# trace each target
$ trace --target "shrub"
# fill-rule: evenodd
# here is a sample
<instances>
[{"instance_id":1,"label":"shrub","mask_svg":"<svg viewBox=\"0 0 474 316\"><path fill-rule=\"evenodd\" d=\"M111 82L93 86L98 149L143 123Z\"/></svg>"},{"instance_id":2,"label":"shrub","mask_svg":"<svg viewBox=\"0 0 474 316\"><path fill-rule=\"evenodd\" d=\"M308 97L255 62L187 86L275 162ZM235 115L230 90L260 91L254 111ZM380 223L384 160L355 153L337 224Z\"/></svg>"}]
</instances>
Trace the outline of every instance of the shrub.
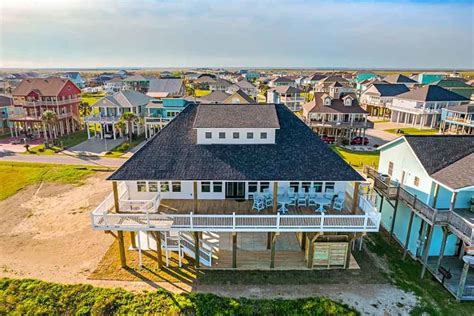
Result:
<instances>
[{"instance_id":1,"label":"shrub","mask_svg":"<svg viewBox=\"0 0 474 316\"><path fill-rule=\"evenodd\" d=\"M325 298L310 298L294 300L262 300L225 298L210 294L174 294L161 290L136 294L120 289L111 289L99 288L88 285L67 285L51 283L35 280L18 280L5 278L0 280L0 315L9 314L79 315L147 314L198 315L358 315L354 310Z\"/></svg>"}]
</instances>

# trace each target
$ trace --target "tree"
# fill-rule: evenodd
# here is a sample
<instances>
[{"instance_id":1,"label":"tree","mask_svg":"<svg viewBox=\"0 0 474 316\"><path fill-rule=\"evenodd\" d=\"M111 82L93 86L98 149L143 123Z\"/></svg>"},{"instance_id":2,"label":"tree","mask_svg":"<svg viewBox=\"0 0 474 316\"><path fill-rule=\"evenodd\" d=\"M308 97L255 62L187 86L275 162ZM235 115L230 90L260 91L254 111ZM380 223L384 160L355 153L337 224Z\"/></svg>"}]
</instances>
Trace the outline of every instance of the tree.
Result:
<instances>
[{"instance_id":1,"label":"tree","mask_svg":"<svg viewBox=\"0 0 474 316\"><path fill-rule=\"evenodd\" d=\"M195 90L194 86L190 84L186 84L186 94L189 96L193 96L194 98L195 94Z\"/></svg>"},{"instance_id":2,"label":"tree","mask_svg":"<svg viewBox=\"0 0 474 316\"><path fill-rule=\"evenodd\" d=\"M51 132L51 128L53 124L57 121L57 116L56 112L49 110L47 110L42 113L41 118L41 119L43 123L43 127L46 145L46 147L49 147L49 137L53 137ZM54 125L53 127L53 132L54 130ZM48 138L48 134L49 132L49 136ZM54 136L55 138L55 134L54 132Z\"/></svg>"},{"instance_id":3,"label":"tree","mask_svg":"<svg viewBox=\"0 0 474 316\"><path fill-rule=\"evenodd\" d=\"M79 111L81 116L87 116L91 114L92 110L92 106L87 102L81 102L79 105Z\"/></svg>"},{"instance_id":4,"label":"tree","mask_svg":"<svg viewBox=\"0 0 474 316\"><path fill-rule=\"evenodd\" d=\"M120 132L120 136L122 135L125 128L125 122L121 120L119 120L119 121L115 123L115 128Z\"/></svg>"},{"instance_id":5,"label":"tree","mask_svg":"<svg viewBox=\"0 0 474 316\"><path fill-rule=\"evenodd\" d=\"M132 112L124 112L121 117L121 120L127 124L129 133L129 141L133 140L132 139L133 123L138 123L139 119L136 114L135 114Z\"/></svg>"}]
</instances>

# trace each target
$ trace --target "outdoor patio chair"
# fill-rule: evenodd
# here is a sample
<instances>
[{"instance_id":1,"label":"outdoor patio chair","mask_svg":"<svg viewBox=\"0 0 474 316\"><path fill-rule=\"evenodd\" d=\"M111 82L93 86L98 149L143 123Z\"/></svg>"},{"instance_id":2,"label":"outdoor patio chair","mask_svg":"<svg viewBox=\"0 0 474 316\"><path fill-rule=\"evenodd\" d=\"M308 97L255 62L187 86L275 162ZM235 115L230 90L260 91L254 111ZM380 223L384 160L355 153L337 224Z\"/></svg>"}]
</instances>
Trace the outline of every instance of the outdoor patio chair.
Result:
<instances>
[{"instance_id":1,"label":"outdoor patio chair","mask_svg":"<svg viewBox=\"0 0 474 316\"><path fill-rule=\"evenodd\" d=\"M333 204L333 209L338 211L342 211L344 204L344 199L336 198Z\"/></svg>"},{"instance_id":2,"label":"outdoor patio chair","mask_svg":"<svg viewBox=\"0 0 474 316\"><path fill-rule=\"evenodd\" d=\"M293 196L290 195L289 197L290 199L290 203L289 201L288 206L296 206L296 197L294 193L293 192Z\"/></svg>"},{"instance_id":3,"label":"outdoor patio chair","mask_svg":"<svg viewBox=\"0 0 474 316\"><path fill-rule=\"evenodd\" d=\"M259 196L256 196L253 203L252 209L254 209L258 212L263 211L261 210L265 209L265 203L263 198Z\"/></svg>"},{"instance_id":4,"label":"outdoor patio chair","mask_svg":"<svg viewBox=\"0 0 474 316\"><path fill-rule=\"evenodd\" d=\"M306 195L305 193L298 193L298 195L297 202L298 206L307 206L307 202Z\"/></svg>"},{"instance_id":5,"label":"outdoor patio chair","mask_svg":"<svg viewBox=\"0 0 474 316\"><path fill-rule=\"evenodd\" d=\"M266 195L264 199L264 203L265 207L272 207L273 205L273 199L271 195Z\"/></svg>"}]
</instances>

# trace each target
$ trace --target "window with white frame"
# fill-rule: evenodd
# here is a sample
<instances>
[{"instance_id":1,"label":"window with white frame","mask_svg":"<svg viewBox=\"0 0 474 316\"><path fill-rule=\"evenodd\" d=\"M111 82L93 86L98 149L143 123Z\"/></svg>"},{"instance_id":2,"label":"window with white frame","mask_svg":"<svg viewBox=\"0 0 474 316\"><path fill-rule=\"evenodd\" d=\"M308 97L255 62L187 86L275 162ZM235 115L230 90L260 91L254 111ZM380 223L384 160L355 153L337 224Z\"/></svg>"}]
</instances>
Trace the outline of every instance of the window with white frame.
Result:
<instances>
[{"instance_id":1,"label":"window with white frame","mask_svg":"<svg viewBox=\"0 0 474 316\"><path fill-rule=\"evenodd\" d=\"M260 139L267 139L268 134L266 133L268 132L261 132L260 135Z\"/></svg>"},{"instance_id":2,"label":"window with white frame","mask_svg":"<svg viewBox=\"0 0 474 316\"><path fill-rule=\"evenodd\" d=\"M290 188L293 188L294 190L294 192L298 192L299 190L299 188L300 182L290 182Z\"/></svg>"},{"instance_id":3,"label":"window with white frame","mask_svg":"<svg viewBox=\"0 0 474 316\"><path fill-rule=\"evenodd\" d=\"M390 161L388 167L388 173L391 177L393 174L394 163Z\"/></svg>"},{"instance_id":4,"label":"window with white frame","mask_svg":"<svg viewBox=\"0 0 474 316\"><path fill-rule=\"evenodd\" d=\"M224 132L219 132L219 139L225 139L226 135L226 133Z\"/></svg>"},{"instance_id":5,"label":"window with white frame","mask_svg":"<svg viewBox=\"0 0 474 316\"><path fill-rule=\"evenodd\" d=\"M254 133L252 132L247 132L247 139L253 139L254 137Z\"/></svg>"},{"instance_id":6,"label":"window with white frame","mask_svg":"<svg viewBox=\"0 0 474 316\"><path fill-rule=\"evenodd\" d=\"M314 189L315 187L315 192L320 192L318 193L322 192L323 188L323 183L321 182L315 182L313 185Z\"/></svg>"},{"instance_id":7,"label":"window with white frame","mask_svg":"<svg viewBox=\"0 0 474 316\"><path fill-rule=\"evenodd\" d=\"M148 191L151 192L158 192L158 182L154 181L150 181L149 183L148 181Z\"/></svg>"},{"instance_id":8,"label":"window with white frame","mask_svg":"<svg viewBox=\"0 0 474 316\"><path fill-rule=\"evenodd\" d=\"M270 185L270 182L260 182L260 191L263 192L265 188L266 189L269 189Z\"/></svg>"},{"instance_id":9,"label":"window with white frame","mask_svg":"<svg viewBox=\"0 0 474 316\"><path fill-rule=\"evenodd\" d=\"M137 192L147 192L146 183L145 181L138 181L137 184Z\"/></svg>"},{"instance_id":10,"label":"window with white frame","mask_svg":"<svg viewBox=\"0 0 474 316\"><path fill-rule=\"evenodd\" d=\"M204 193L210 193L211 191L211 183L209 182L201 182L201 192Z\"/></svg>"},{"instance_id":11,"label":"window with white frame","mask_svg":"<svg viewBox=\"0 0 474 316\"><path fill-rule=\"evenodd\" d=\"M207 139L211 139L212 137L212 132L205 132L205 138Z\"/></svg>"},{"instance_id":12,"label":"window with white frame","mask_svg":"<svg viewBox=\"0 0 474 316\"><path fill-rule=\"evenodd\" d=\"M218 193L222 192L223 188L223 186L222 182L213 182L213 192Z\"/></svg>"},{"instance_id":13,"label":"window with white frame","mask_svg":"<svg viewBox=\"0 0 474 316\"><path fill-rule=\"evenodd\" d=\"M327 182L325 185L325 192L334 192L335 187L335 183L333 182Z\"/></svg>"},{"instance_id":14,"label":"window with white frame","mask_svg":"<svg viewBox=\"0 0 474 316\"><path fill-rule=\"evenodd\" d=\"M240 133L238 132L233 132L233 139L239 139L240 137Z\"/></svg>"},{"instance_id":15,"label":"window with white frame","mask_svg":"<svg viewBox=\"0 0 474 316\"><path fill-rule=\"evenodd\" d=\"M420 183L420 181L419 177L415 176L414 179L414 185L417 187L419 187Z\"/></svg>"},{"instance_id":16,"label":"window with white frame","mask_svg":"<svg viewBox=\"0 0 474 316\"><path fill-rule=\"evenodd\" d=\"M309 188L311 187L311 182L302 182L302 185L301 185L304 192L307 193L309 192Z\"/></svg>"},{"instance_id":17,"label":"window with white frame","mask_svg":"<svg viewBox=\"0 0 474 316\"><path fill-rule=\"evenodd\" d=\"M169 192L169 183L167 182L160 182L160 191L163 192Z\"/></svg>"},{"instance_id":18,"label":"window with white frame","mask_svg":"<svg viewBox=\"0 0 474 316\"><path fill-rule=\"evenodd\" d=\"M258 191L258 182L249 182L248 185L248 191L249 193L253 193Z\"/></svg>"},{"instance_id":19,"label":"window with white frame","mask_svg":"<svg viewBox=\"0 0 474 316\"><path fill-rule=\"evenodd\" d=\"M172 182L172 192L181 192L181 182Z\"/></svg>"}]
</instances>

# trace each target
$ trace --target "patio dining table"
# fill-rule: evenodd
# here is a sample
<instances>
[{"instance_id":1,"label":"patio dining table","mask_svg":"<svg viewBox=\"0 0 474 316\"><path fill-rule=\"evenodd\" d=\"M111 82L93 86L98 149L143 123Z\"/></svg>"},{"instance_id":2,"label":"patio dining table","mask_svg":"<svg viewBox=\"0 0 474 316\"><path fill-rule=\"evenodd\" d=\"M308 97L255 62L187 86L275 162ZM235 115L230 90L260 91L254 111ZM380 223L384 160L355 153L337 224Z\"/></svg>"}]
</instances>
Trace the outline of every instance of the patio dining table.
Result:
<instances>
[{"instance_id":1,"label":"patio dining table","mask_svg":"<svg viewBox=\"0 0 474 316\"><path fill-rule=\"evenodd\" d=\"M316 212L319 212L324 213L324 207L325 205L329 205L331 201L330 199L323 197L316 197L314 201L315 201L315 203L319 205L318 208L315 209Z\"/></svg>"},{"instance_id":2,"label":"patio dining table","mask_svg":"<svg viewBox=\"0 0 474 316\"><path fill-rule=\"evenodd\" d=\"M288 194L281 194L283 195L278 195L277 199L277 203L281 205L280 209L279 210L280 213L284 214L288 213L288 208L285 206L288 204L292 201Z\"/></svg>"}]
</instances>

